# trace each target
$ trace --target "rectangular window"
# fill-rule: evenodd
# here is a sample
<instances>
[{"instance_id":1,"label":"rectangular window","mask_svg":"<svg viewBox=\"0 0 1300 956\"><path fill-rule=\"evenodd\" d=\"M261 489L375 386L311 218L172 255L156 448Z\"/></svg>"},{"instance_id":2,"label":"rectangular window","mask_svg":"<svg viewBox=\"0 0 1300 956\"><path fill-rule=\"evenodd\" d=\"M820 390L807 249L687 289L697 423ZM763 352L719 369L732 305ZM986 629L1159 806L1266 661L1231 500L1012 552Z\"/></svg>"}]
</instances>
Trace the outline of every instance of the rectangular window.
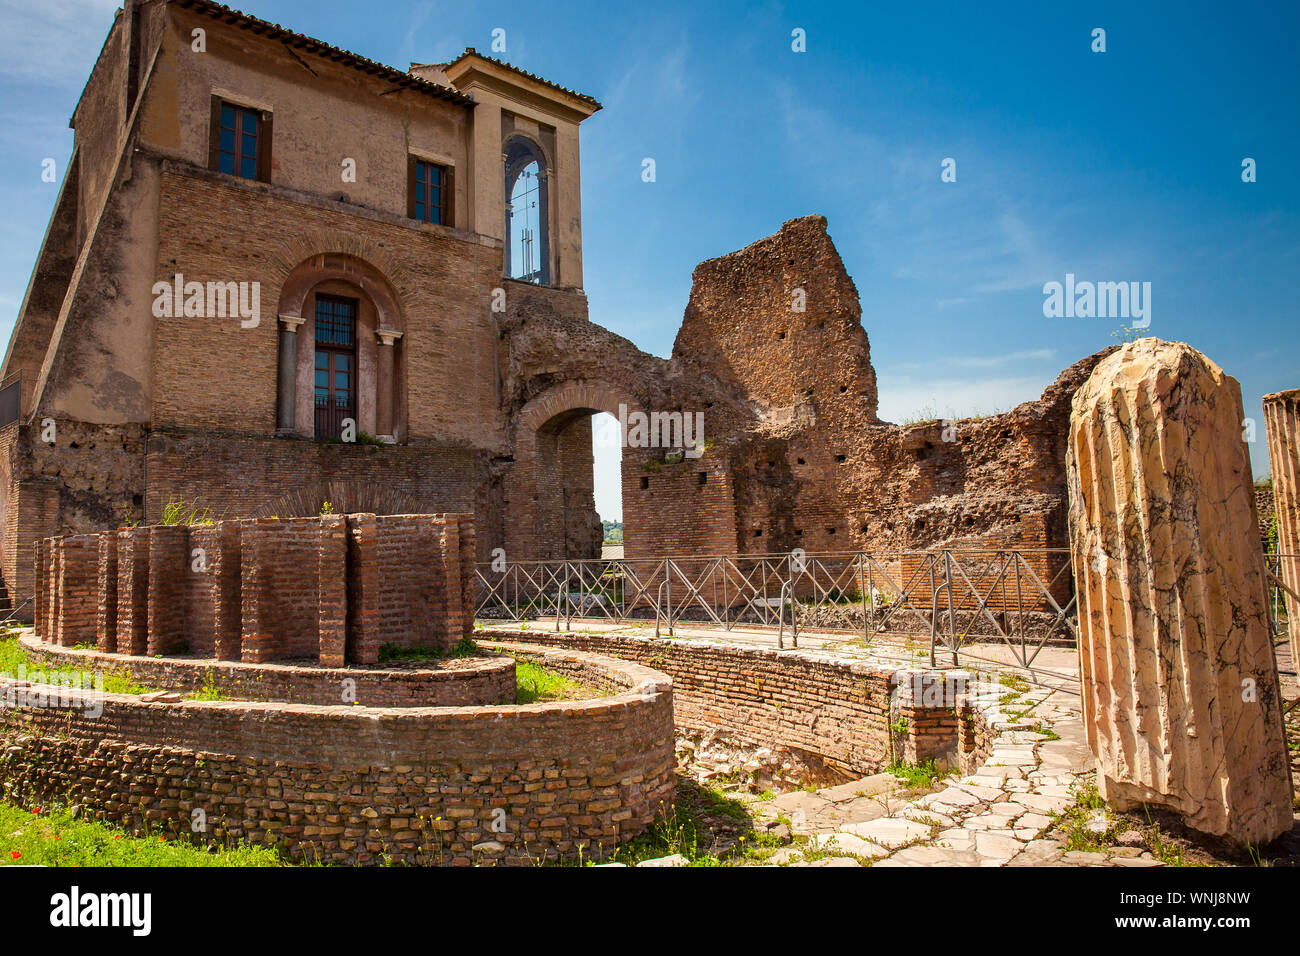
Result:
<instances>
[{"instance_id":1,"label":"rectangular window","mask_svg":"<svg viewBox=\"0 0 1300 956\"><path fill-rule=\"evenodd\" d=\"M214 98L211 129L210 166L223 173L252 180L269 181L270 133L270 114Z\"/></svg>"},{"instance_id":2,"label":"rectangular window","mask_svg":"<svg viewBox=\"0 0 1300 956\"><path fill-rule=\"evenodd\" d=\"M453 200L452 172L449 167L411 157L409 172L410 195L408 204L410 216L419 221L451 226L451 204Z\"/></svg>"},{"instance_id":3,"label":"rectangular window","mask_svg":"<svg viewBox=\"0 0 1300 956\"><path fill-rule=\"evenodd\" d=\"M357 300L317 293L315 304L315 354L314 377L315 433L317 438L336 438L341 434L343 421L356 415L355 353Z\"/></svg>"}]
</instances>

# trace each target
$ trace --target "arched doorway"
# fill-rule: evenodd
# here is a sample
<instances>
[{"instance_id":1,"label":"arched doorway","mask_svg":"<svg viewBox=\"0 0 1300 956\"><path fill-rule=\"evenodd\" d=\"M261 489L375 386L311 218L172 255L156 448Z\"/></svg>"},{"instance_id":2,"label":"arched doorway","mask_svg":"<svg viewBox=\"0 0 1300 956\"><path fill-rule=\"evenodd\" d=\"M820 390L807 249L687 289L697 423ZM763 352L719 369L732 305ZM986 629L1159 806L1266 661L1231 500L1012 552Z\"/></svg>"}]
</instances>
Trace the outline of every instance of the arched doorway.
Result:
<instances>
[{"instance_id":1,"label":"arched doorway","mask_svg":"<svg viewBox=\"0 0 1300 956\"><path fill-rule=\"evenodd\" d=\"M402 441L405 432L404 373L401 344L405 322L390 284L373 266L353 256L324 254L312 257L293 269L282 288L278 309L280 328L279 379L277 393L277 433L319 439L339 439L346 422L352 422L357 433L366 433L391 441Z\"/></svg>"}]
</instances>

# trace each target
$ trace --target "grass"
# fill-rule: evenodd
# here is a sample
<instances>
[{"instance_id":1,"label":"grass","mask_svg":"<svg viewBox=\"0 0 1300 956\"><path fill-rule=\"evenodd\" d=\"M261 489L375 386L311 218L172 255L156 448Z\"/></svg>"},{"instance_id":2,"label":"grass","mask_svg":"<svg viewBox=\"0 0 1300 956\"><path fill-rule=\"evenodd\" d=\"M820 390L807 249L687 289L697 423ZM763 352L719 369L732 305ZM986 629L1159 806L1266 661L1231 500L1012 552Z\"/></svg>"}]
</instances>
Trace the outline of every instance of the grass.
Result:
<instances>
[{"instance_id":1,"label":"grass","mask_svg":"<svg viewBox=\"0 0 1300 956\"><path fill-rule=\"evenodd\" d=\"M607 862L620 862L632 866L646 860L677 854L686 858L689 866L708 867L764 858L783 845L775 836L755 833L751 816L745 804L721 791L678 776L673 814L657 821L646 833L617 848ZM734 847L726 861L712 850L718 837L734 842Z\"/></svg>"},{"instance_id":2,"label":"grass","mask_svg":"<svg viewBox=\"0 0 1300 956\"><path fill-rule=\"evenodd\" d=\"M38 672L45 674L58 673L70 673L58 668L49 668L31 659L21 646L16 636L7 636L0 639L0 673L16 676L23 667L28 675ZM142 694L154 692L160 689L138 683L126 672L106 672L102 674L104 692L109 693ZM85 681L82 686L93 687L93 676L95 672L82 672L85 676ZM195 699L220 699L216 697L201 697ZM215 687L211 692L215 694Z\"/></svg>"},{"instance_id":3,"label":"grass","mask_svg":"<svg viewBox=\"0 0 1300 956\"><path fill-rule=\"evenodd\" d=\"M116 827L78 818L65 808L23 808L0 800L0 865L17 864L94 867L122 866L177 867L217 866L226 867L267 867L288 865L275 850L241 843L229 849L209 849L158 835L135 837Z\"/></svg>"},{"instance_id":4,"label":"grass","mask_svg":"<svg viewBox=\"0 0 1300 956\"><path fill-rule=\"evenodd\" d=\"M380 664L395 662L428 661L475 656L480 652L473 638L465 637L450 649L440 649L416 646L405 647L390 643L386 643L380 647L378 658Z\"/></svg>"},{"instance_id":5,"label":"grass","mask_svg":"<svg viewBox=\"0 0 1300 956\"><path fill-rule=\"evenodd\" d=\"M1109 843L1105 836L1096 834L1086 828L1086 824L1098 815L1105 813L1106 805L1100 794L1095 782L1090 782L1079 790L1075 805L1065 810L1060 816L1060 825L1065 829L1067 849L1088 852L1101 852Z\"/></svg>"},{"instance_id":6,"label":"grass","mask_svg":"<svg viewBox=\"0 0 1300 956\"><path fill-rule=\"evenodd\" d=\"M592 695L587 687L579 682L529 661L516 660L517 703L521 704L557 700L574 700L588 698Z\"/></svg>"},{"instance_id":7,"label":"grass","mask_svg":"<svg viewBox=\"0 0 1300 956\"><path fill-rule=\"evenodd\" d=\"M904 781L909 788L919 789L932 787L938 781L952 772L939 769L934 760L929 760L919 765L911 764L901 760L895 760L886 767L885 771Z\"/></svg>"},{"instance_id":8,"label":"grass","mask_svg":"<svg viewBox=\"0 0 1300 956\"><path fill-rule=\"evenodd\" d=\"M181 499L171 499L163 506L160 524L170 526L185 525L192 526L213 524L216 520L209 508L192 502L188 503Z\"/></svg>"}]
</instances>

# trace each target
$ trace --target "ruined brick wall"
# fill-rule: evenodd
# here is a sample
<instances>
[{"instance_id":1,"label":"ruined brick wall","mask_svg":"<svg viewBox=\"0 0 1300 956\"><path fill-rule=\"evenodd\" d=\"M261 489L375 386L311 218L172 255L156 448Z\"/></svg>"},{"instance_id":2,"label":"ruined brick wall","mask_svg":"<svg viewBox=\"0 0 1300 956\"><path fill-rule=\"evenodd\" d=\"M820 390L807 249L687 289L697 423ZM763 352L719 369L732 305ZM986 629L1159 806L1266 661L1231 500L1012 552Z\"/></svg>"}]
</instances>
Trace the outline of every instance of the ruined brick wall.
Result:
<instances>
[{"instance_id":1,"label":"ruined brick wall","mask_svg":"<svg viewBox=\"0 0 1300 956\"><path fill-rule=\"evenodd\" d=\"M660 673L630 663L516 644L507 649L567 675L591 677L597 671L614 696L527 706L383 709L230 702L145 703L135 696L111 694L90 702L78 692L70 706L15 708L9 699L14 681L0 679L0 734L6 747L18 747L0 769L0 787L22 806L67 800L84 807L91 818L216 844L242 840L281 847L294 859L367 864L392 859L408 864L445 865L497 862L526 865L543 859L603 857L673 808L674 769L671 683ZM194 809L204 810L208 829L195 836L190 825ZM492 828L497 808L505 810L505 833ZM85 708L101 706L102 714L92 717Z\"/></svg>"},{"instance_id":2,"label":"ruined brick wall","mask_svg":"<svg viewBox=\"0 0 1300 956\"><path fill-rule=\"evenodd\" d=\"M659 465L652 472L641 468L639 474L625 466L622 495L625 553L630 556L734 555L737 551L735 517L735 493L729 464L725 456L706 451L700 458L684 458L679 462Z\"/></svg>"},{"instance_id":3,"label":"ruined brick wall","mask_svg":"<svg viewBox=\"0 0 1300 956\"><path fill-rule=\"evenodd\" d=\"M144 429L138 426L99 426L59 419L53 422L53 443L40 440L47 430L39 421L31 424L14 423L0 432L0 476L3 480L0 532L0 570L15 605L32 597L34 586L32 573L36 540L57 533L91 533L139 519L143 497Z\"/></svg>"},{"instance_id":4,"label":"ruined brick wall","mask_svg":"<svg viewBox=\"0 0 1300 956\"><path fill-rule=\"evenodd\" d=\"M877 405L876 380L856 289L826 231L825 217L812 216L787 222L779 233L758 241L737 252L700 263L694 271L691 296L672 352L674 360L740 391L759 406L763 419L777 424L795 418L813 402L821 419L833 426L845 420L857 424L875 420Z\"/></svg>"},{"instance_id":5,"label":"ruined brick wall","mask_svg":"<svg viewBox=\"0 0 1300 956\"><path fill-rule=\"evenodd\" d=\"M738 391L756 410L752 420L723 422L720 452L728 457L734 486L736 547L743 553L864 550L885 554L939 547L1066 548L1064 462L1069 399L1105 351L1074 364L1038 399L1007 413L976 419L895 426L876 418L876 383L856 292L826 232L826 219L815 215L786 223L778 234L699 267L672 359L701 378L718 381ZM1065 567L1063 556L1043 560L1049 572Z\"/></svg>"},{"instance_id":6,"label":"ruined brick wall","mask_svg":"<svg viewBox=\"0 0 1300 956\"><path fill-rule=\"evenodd\" d=\"M588 634L529 631L527 640L633 661L669 675L673 680L675 720L679 729L717 731L742 744L796 750L810 767L823 767L830 776L858 777L880 771L894 756L914 762L958 759L958 707L928 707L924 701L902 697L891 719L891 703L899 673L909 680L915 671L872 664L834 660L794 652L728 645L700 644L679 640ZM487 631L484 636L511 639L512 633ZM905 730L895 738L891 731L891 721Z\"/></svg>"},{"instance_id":7,"label":"ruined brick wall","mask_svg":"<svg viewBox=\"0 0 1300 956\"><path fill-rule=\"evenodd\" d=\"M36 570L42 582L35 627L44 638L65 647L94 641L102 651L141 655L193 654L258 663L276 660L312 660L327 666L375 662L383 645L449 649L473 630L475 536L469 515L325 515L309 518L225 521L206 526L156 525L83 536L46 538L37 553Z\"/></svg>"}]
</instances>

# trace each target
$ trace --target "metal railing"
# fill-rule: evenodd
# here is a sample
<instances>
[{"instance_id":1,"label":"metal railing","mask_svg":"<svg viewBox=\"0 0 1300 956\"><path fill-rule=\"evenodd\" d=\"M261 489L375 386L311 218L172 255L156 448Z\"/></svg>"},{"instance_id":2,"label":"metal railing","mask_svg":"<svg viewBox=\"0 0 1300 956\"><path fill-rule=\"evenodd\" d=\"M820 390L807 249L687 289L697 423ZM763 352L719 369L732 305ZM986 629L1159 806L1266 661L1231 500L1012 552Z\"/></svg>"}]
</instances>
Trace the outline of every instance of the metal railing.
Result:
<instances>
[{"instance_id":1,"label":"metal railing","mask_svg":"<svg viewBox=\"0 0 1300 956\"><path fill-rule=\"evenodd\" d=\"M1300 555L1265 553L1269 595L1269 611L1275 639L1279 641L1289 640L1289 616L1287 612L1287 599L1288 595L1300 605L1300 596L1290 589L1282 579L1282 566L1284 562L1300 562ZM1300 670L1300 661L1293 661L1292 666Z\"/></svg>"},{"instance_id":2,"label":"metal railing","mask_svg":"<svg viewBox=\"0 0 1300 956\"><path fill-rule=\"evenodd\" d=\"M777 629L778 646L783 647L787 630L796 648L800 631L856 632L868 643L880 634L928 638L932 664L944 650L956 666L962 645L973 638L1005 642L1021 665L1028 667L1048 641L1074 642L1077 635L1069 554L1065 549L944 550L877 555L864 552L661 558L568 560L481 564L476 567L478 587L476 617L520 622L554 617L555 628L571 629L574 619L611 623L654 622L656 636L688 622L730 630L737 627Z\"/></svg>"}]
</instances>

